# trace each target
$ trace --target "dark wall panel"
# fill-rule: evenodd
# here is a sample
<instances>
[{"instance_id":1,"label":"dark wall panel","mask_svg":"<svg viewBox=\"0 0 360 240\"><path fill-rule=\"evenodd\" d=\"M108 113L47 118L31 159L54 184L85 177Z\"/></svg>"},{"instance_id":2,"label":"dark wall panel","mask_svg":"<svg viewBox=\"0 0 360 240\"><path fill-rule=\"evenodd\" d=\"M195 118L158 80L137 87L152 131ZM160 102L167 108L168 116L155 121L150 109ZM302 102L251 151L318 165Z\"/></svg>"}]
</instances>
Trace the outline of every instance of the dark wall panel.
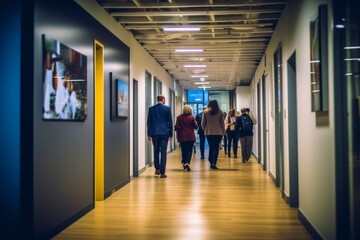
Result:
<instances>
[{"instance_id":1,"label":"dark wall panel","mask_svg":"<svg viewBox=\"0 0 360 240\"><path fill-rule=\"evenodd\" d=\"M72 0L58 1L37 0L35 5L34 62L34 130L34 219L35 233L36 237L50 236L65 227L86 209L94 205L94 137L94 104L93 93L94 89L93 68L93 45L95 38L105 46L105 145L105 189L110 189L129 179L129 119L123 119L116 121L110 121L110 72L128 81L129 63L129 48L125 45ZM43 91L43 83L42 36L43 34L59 41L69 47L87 56L87 118L84 122L42 121Z\"/></svg>"},{"instance_id":2,"label":"dark wall panel","mask_svg":"<svg viewBox=\"0 0 360 240\"><path fill-rule=\"evenodd\" d=\"M0 130L1 134L0 155L0 190L1 194L0 201L0 228L3 236L8 234L18 226L20 222L20 65L20 43L21 13L20 0L8 2L3 2L0 9L0 14L5 21L0 22L1 37L0 40L0 50L3 57L0 65L1 79L1 92L0 97L1 105Z\"/></svg>"}]
</instances>

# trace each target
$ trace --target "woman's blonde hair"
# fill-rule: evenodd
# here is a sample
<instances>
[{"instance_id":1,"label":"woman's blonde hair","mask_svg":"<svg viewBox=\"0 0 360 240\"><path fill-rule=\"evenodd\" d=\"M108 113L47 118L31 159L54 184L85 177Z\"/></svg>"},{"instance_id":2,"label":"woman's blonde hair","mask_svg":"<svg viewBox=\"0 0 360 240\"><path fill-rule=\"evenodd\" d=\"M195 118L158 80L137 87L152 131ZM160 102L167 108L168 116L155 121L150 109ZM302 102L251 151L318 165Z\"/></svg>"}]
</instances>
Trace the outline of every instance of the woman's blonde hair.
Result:
<instances>
[{"instance_id":1,"label":"woman's blonde hair","mask_svg":"<svg viewBox=\"0 0 360 240\"><path fill-rule=\"evenodd\" d=\"M187 115L191 115L193 110L191 106L189 105L184 105L183 110L183 114Z\"/></svg>"}]
</instances>

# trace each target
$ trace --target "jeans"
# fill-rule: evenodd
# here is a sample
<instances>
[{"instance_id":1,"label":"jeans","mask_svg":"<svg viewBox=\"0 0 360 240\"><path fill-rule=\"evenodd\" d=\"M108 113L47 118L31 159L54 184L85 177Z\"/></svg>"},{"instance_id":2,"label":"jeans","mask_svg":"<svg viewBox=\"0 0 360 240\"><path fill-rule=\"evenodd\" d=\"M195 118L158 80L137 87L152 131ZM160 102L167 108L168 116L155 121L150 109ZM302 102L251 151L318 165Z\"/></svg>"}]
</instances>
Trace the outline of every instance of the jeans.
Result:
<instances>
[{"instance_id":1,"label":"jeans","mask_svg":"<svg viewBox=\"0 0 360 240\"><path fill-rule=\"evenodd\" d=\"M228 154L230 157L231 151L231 145L233 146L233 150L234 156L237 156L238 140L237 136L236 131L229 131L228 136Z\"/></svg>"}]
</instances>

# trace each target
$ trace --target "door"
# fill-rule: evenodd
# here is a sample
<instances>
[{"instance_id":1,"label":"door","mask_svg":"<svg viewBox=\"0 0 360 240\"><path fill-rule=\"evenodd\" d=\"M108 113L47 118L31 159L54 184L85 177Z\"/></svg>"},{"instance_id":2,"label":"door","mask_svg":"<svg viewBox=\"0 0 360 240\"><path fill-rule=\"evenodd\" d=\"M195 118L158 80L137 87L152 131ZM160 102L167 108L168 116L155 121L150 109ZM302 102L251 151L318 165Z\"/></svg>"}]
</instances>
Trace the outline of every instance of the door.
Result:
<instances>
[{"instance_id":1,"label":"door","mask_svg":"<svg viewBox=\"0 0 360 240\"><path fill-rule=\"evenodd\" d=\"M260 86L260 80L257 85L257 110L258 122L257 127L258 127L257 131L258 145L258 163L261 163L262 159L262 148L261 150L262 141L263 141L261 137L262 133L261 131L262 119L261 103Z\"/></svg>"},{"instance_id":2,"label":"door","mask_svg":"<svg viewBox=\"0 0 360 240\"><path fill-rule=\"evenodd\" d=\"M138 144L139 146L139 142L138 133L139 135L138 128L139 130L138 121L138 111L139 113L138 104L138 81L134 79L133 80L133 177L138 177L139 175L138 156L139 151Z\"/></svg>"},{"instance_id":3,"label":"door","mask_svg":"<svg viewBox=\"0 0 360 240\"><path fill-rule=\"evenodd\" d=\"M151 81L152 83L151 79L152 77L150 73L146 71L145 74L145 104L146 118L147 118L149 106L150 108L152 104L151 99ZM151 166L152 160L152 144L150 140L149 142L146 135L145 142L146 140L146 156L145 163L147 166ZM146 132L147 130L147 125L145 122L146 126Z\"/></svg>"},{"instance_id":4,"label":"door","mask_svg":"<svg viewBox=\"0 0 360 240\"><path fill-rule=\"evenodd\" d=\"M297 94L296 81L297 83L296 74L296 52L287 60L288 80L288 118L289 124L288 128L289 134L289 171L290 193L290 198L289 205L292 207L298 207L299 198L298 181L298 152L297 115Z\"/></svg>"},{"instance_id":5,"label":"door","mask_svg":"<svg viewBox=\"0 0 360 240\"><path fill-rule=\"evenodd\" d=\"M276 178L275 182L276 186L280 188L281 192L284 193L284 169L283 146L283 103L282 80L282 49L280 44L277 49L274 55L274 65L275 97L274 95L275 103L275 129L276 145L275 143L276 149Z\"/></svg>"},{"instance_id":6,"label":"door","mask_svg":"<svg viewBox=\"0 0 360 240\"><path fill-rule=\"evenodd\" d=\"M264 73L262 76L261 86L262 94L262 109L261 113L262 130L262 134L263 138L261 144L262 144L263 154L263 169L264 171L268 171L267 160L268 162L268 152L267 148L268 144L268 135L267 116L267 109L268 111L267 105L266 90L267 92L266 83L266 76Z\"/></svg>"},{"instance_id":7,"label":"door","mask_svg":"<svg viewBox=\"0 0 360 240\"><path fill-rule=\"evenodd\" d=\"M336 195L337 239L360 239L360 67L359 63L360 57L360 22L359 5L358 0L333 0L334 18L334 71L335 119L335 125L336 187Z\"/></svg>"}]
</instances>

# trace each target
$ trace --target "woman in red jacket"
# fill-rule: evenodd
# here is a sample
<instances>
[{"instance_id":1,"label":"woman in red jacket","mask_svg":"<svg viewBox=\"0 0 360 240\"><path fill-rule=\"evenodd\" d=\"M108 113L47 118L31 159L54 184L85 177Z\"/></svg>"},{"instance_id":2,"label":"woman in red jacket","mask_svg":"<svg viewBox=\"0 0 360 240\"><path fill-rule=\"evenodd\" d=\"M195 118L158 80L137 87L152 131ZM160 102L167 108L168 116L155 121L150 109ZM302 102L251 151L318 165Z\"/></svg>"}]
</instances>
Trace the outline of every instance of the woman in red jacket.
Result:
<instances>
[{"instance_id":1,"label":"woman in red jacket","mask_svg":"<svg viewBox=\"0 0 360 240\"><path fill-rule=\"evenodd\" d=\"M190 164L192 156L193 147L196 139L194 130L198 128L198 125L196 121L194 116L192 114L192 109L190 105L185 105L183 108L182 114L177 117L176 120L175 126L175 130L177 133L177 139L180 144L181 149L182 153L182 162L184 170L185 171L191 171L190 166Z\"/></svg>"}]
</instances>

